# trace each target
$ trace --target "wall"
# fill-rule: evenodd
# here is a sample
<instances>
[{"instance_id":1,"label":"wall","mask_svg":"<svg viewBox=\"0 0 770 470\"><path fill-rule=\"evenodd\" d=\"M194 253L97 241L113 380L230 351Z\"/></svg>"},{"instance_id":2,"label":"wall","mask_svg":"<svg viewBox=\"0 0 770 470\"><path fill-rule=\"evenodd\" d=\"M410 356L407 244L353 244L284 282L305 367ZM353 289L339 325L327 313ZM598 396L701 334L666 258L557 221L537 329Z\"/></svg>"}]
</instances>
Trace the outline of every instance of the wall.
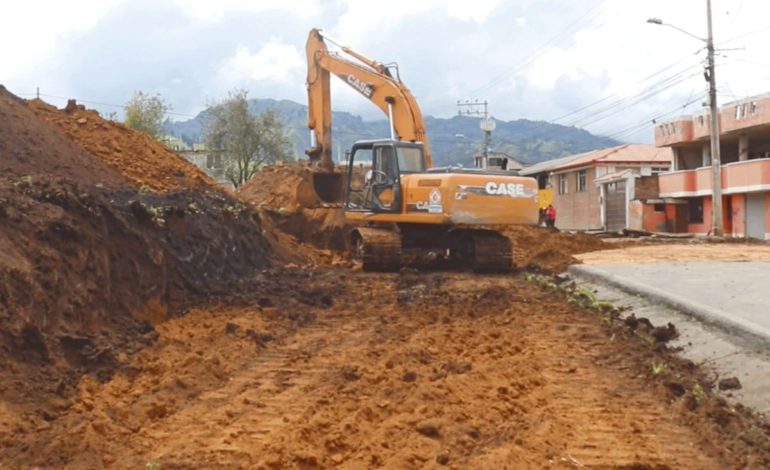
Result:
<instances>
[{"instance_id":1,"label":"wall","mask_svg":"<svg viewBox=\"0 0 770 470\"><path fill-rule=\"evenodd\" d=\"M669 218L666 210L660 211L655 211L655 204L643 204L643 225L641 229L652 232L672 232L674 229L674 217Z\"/></svg>"},{"instance_id":2,"label":"wall","mask_svg":"<svg viewBox=\"0 0 770 470\"><path fill-rule=\"evenodd\" d=\"M651 176L642 176L635 179L634 186L634 193L632 197L638 199L654 199L659 197L659 192L658 175L653 175Z\"/></svg>"},{"instance_id":3,"label":"wall","mask_svg":"<svg viewBox=\"0 0 770 470\"><path fill-rule=\"evenodd\" d=\"M732 211L731 209L732 227L731 233L733 236L740 237L745 236L745 195L741 194L731 195Z\"/></svg>"},{"instance_id":4,"label":"wall","mask_svg":"<svg viewBox=\"0 0 770 470\"><path fill-rule=\"evenodd\" d=\"M712 229L712 201L711 197L707 196L703 198L703 223L699 224L688 224L688 233L707 234ZM734 198L732 202L733 206L731 213L726 210L727 203L726 198L735 196L723 196L723 225L726 234L730 234L738 229L745 230L745 218L740 214L741 220L736 225L735 212L736 202ZM743 206L742 202L737 202L738 206L743 211Z\"/></svg>"},{"instance_id":5,"label":"wall","mask_svg":"<svg viewBox=\"0 0 770 470\"><path fill-rule=\"evenodd\" d=\"M599 194L599 188L594 182L596 172L595 168L587 168L587 186L586 191L577 193L577 170L566 172L568 176L568 194L558 194L560 173L551 176L551 184L554 191L554 206L557 211L556 226L561 229L574 230L601 230Z\"/></svg>"},{"instance_id":6,"label":"wall","mask_svg":"<svg viewBox=\"0 0 770 470\"><path fill-rule=\"evenodd\" d=\"M765 215L765 240L770 239L770 192L765 193L765 206L766 210Z\"/></svg>"},{"instance_id":7,"label":"wall","mask_svg":"<svg viewBox=\"0 0 770 470\"><path fill-rule=\"evenodd\" d=\"M629 202L628 209L628 228L634 230L644 230L644 206L645 204L638 200L633 200Z\"/></svg>"}]
</instances>

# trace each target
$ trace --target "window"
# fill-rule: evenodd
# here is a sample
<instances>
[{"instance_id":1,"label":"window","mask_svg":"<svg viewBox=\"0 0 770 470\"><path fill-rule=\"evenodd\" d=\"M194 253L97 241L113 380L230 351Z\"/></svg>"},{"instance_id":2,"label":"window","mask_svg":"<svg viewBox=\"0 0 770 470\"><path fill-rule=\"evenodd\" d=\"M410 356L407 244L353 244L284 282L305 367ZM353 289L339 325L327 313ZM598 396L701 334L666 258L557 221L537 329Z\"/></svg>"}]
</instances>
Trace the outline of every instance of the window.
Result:
<instances>
[{"instance_id":1,"label":"window","mask_svg":"<svg viewBox=\"0 0 770 470\"><path fill-rule=\"evenodd\" d=\"M655 203L654 206L654 211L657 212L664 212L665 208L665 204L663 203Z\"/></svg>"},{"instance_id":2,"label":"window","mask_svg":"<svg viewBox=\"0 0 770 470\"><path fill-rule=\"evenodd\" d=\"M689 215L688 222L694 224L703 223L703 198L688 198L689 210Z\"/></svg>"},{"instance_id":3,"label":"window","mask_svg":"<svg viewBox=\"0 0 770 470\"><path fill-rule=\"evenodd\" d=\"M422 149L417 147L404 147L398 146L397 148L399 169L401 173L411 173L424 171L424 162Z\"/></svg>"},{"instance_id":4,"label":"window","mask_svg":"<svg viewBox=\"0 0 770 470\"><path fill-rule=\"evenodd\" d=\"M566 174L561 174L563 175L559 175L559 194L567 194L568 192L568 175Z\"/></svg>"},{"instance_id":5,"label":"window","mask_svg":"<svg viewBox=\"0 0 770 470\"><path fill-rule=\"evenodd\" d=\"M587 188L587 170L582 170L577 172L577 192L585 192Z\"/></svg>"}]
</instances>

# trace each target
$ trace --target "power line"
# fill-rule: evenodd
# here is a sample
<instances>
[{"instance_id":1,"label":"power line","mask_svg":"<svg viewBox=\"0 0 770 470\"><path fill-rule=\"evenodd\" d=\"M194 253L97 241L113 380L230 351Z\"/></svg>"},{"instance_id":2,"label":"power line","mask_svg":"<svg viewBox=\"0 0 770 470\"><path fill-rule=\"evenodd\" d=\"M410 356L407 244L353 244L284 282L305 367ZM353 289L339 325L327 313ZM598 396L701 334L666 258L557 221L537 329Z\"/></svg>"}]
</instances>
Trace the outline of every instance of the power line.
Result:
<instances>
[{"instance_id":1,"label":"power line","mask_svg":"<svg viewBox=\"0 0 770 470\"><path fill-rule=\"evenodd\" d=\"M601 0L576 20L533 52L521 59L515 64L496 76L485 84L464 94L470 96L492 87L501 82L513 72L519 71L514 77L523 73L520 69L532 62L543 54L542 53L559 44L576 32L581 28L589 25L599 18L602 12L599 12L582 24L584 19L595 12L600 7L604 4L604 0Z\"/></svg>"},{"instance_id":2,"label":"power line","mask_svg":"<svg viewBox=\"0 0 770 470\"><path fill-rule=\"evenodd\" d=\"M621 96L621 94L629 91L630 89L609 95L592 103L588 104L568 113L565 114L551 120L551 122L557 122L586 110L592 107L602 103L610 99ZM683 58L660 69L636 82L636 84L641 84L659 75L664 72L668 71L673 67L680 64L684 61L690 59L704 49L700 48L692 54L689 54Z\"/></svg>"},{"instance_id":3,"label":"power line","mask_svg":"<svg viewBox=\"0 0 770 470\"><path fill-rule=\"evenodd\" d=\"M670 115L674 113L683 111L687 107L705 98L706 94L705 91L692 99L688 99L684 104L666 112L649 115L643 120L633 125L606 136L613 139L620 139L633 134L654 122Z\"/></svg>"},{"instance_id":4,"label":"power line","mask_svg":"<svg viewBox=\"0 0 770 470\"><path fill-rule=\"evenodd\" d=\"M583 124L581 127L587 127L624 111L631 107L641 103L690 79L696 76L700 75L700 71L681 77L674 81L672 81L661 88L654 90L648 91L643 94L636 95L636 97L630 102L617 107L612 111Z\"/></svg>"}]
</instances>

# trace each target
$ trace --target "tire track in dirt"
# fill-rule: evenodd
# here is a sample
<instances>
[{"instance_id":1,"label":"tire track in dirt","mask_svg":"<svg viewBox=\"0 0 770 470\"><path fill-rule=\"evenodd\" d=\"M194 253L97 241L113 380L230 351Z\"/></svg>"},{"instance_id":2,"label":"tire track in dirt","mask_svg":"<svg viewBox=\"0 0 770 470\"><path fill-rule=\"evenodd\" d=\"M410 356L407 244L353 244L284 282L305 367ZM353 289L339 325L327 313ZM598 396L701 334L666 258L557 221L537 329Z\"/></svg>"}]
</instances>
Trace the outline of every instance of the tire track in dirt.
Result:
<instances>
[{"instance_id":1,"label":"tire track in dirt","mask_svg":"<svg viewBox=\"0 0 770 470\"><path fill-rule=\"evenodd\" d=\"M106 384L83 383L77 403L39 436L20 436L30 449L45 449L37 454L19 452L9 463L28 462L43 468L138 468L155 462L163 469L202 468L457 468L534 469L545 468L642 469L717 469L737 467L712 434L701 434L707 427L640 372L649 365L639 363L638 349L648 346L610 337L600 319L570 305L557 294L512 276L479 276L463 273L419 273L406 271L396 276L328 272L306 277L288 276L272 296L291 292L304 302L272 302L259 295L242 306L199 310L160 325L158 342L134 359L129 367Z\"/></svg>"},{"instance_id":2,"label":"tire track in dirt","mask_svg":"<svg viewBox=\"0 0 770 470\"><path fill-rule=\"evenodd\" d=\"M543 367L546 384L542 394L547 403L542 420L550 424L544 430L559 429L563 438L559 444L563 449L558 460L577 466L599 469L632 468L634 464L642 468L714 468L715 462L700 450L701 439L696 431L675 420L673 415L647 385L634 376L632 369L617 352L609 351L599 342L593 343L589 337L592 327L577 319L573 324L556 325L555 331L574 334L541 335L540 347L544 353ZM551 353L564 348L564 340L576 333L589 341L573 344L563 356ZM592 364L597 367L587 368L585 364Z\"/></svg>"}]
</instances>

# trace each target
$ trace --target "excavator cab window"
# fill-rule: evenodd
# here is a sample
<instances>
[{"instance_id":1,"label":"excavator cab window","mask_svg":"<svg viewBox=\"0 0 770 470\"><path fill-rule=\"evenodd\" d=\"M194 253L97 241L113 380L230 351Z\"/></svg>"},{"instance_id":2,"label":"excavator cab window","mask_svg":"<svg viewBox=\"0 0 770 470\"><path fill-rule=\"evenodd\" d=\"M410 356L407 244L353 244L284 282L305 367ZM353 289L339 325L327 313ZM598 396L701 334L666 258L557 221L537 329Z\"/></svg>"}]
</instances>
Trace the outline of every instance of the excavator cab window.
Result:
<instances>
[{"instance_id":1,"label":"excavator cab window","mask_svg":"<svg viewBox=\"0 0 770 470\"><path fill-rule=\"evenodd\" d=\"M400 145L396 147L398 155L398 162L400 173L419 173L425 171L425 165L422 147L414 146L408 146Z\"/></svg>"},{"instance_id":2,"label":"excavator cab window","mask_svg":"<svg viewBox=\"0 0 770 470\"><path fill-rule=\"evenodd\" d=\"M346 198L346 209L377 212L400 212L401 193L399 179L399 169L396 149L392 143L384 144L358 144L354 147L349 160L347 197Z\"/></svg>"}]
</instances>

